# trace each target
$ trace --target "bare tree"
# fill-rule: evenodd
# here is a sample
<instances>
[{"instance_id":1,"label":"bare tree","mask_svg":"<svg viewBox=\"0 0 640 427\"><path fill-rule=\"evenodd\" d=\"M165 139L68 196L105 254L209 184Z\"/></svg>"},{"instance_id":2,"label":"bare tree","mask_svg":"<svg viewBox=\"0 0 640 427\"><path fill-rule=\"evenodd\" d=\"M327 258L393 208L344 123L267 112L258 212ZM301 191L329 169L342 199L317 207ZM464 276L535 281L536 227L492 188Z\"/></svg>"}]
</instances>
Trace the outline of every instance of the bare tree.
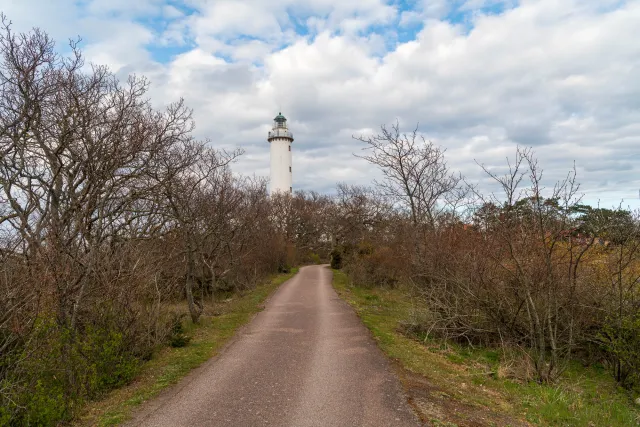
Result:
<instances>
[{"instance_id":1,"label":"bare tree","mask_svg":"<svg viewBox=\"0 0 640 427\"><path fill-rule=\"evenodd\" d=\"M7 236L2 245L7 258L11 258L12 274L21 273L21 277L8 278L4 286L16 286L14 280L30 284L20 288L22 294L7 294L7 316L1 320L3 326L19 321L21 334L11 333L7 342L15 342L14 336L24 335L29 326L55 315L57 336L61 342L60 376L66 380L63 389L70 406L83 386L77 361L77 345L92 305L106 290L105 274L116 283L118 276L109 251L116 242L132 238L135 225L138 233L155 228L149 223L160 218L155 196L162 187L154 177L159 169L184 141L188 141L192 127L191 113L181 101L171 105L163 112L154 111L144 97L149 85L145 79L132 76L123 84L105 67L93 66L85 73L84 63L76 42L72 42L70 57L56 55L52 40L39 30L17 35L11 31L10 23L3 16L0 46L3 56L0 65L0 182L3 215L0 219L0 227ZM28 305L30 313L19 312Z\"/></svg>"},{"instance_id":2,"label":"bare tree","mask_svg":"<svg viewBox=\"0 0 640 427\"><path fill-rule=\"evenodd\" d=\"M380 168L384 176L384 180L376 183L387 196L407 208L415 225L426 223L435 229L438 215L446 210L455 208L461 197L458 193L461 189L460 185L462 178L458 175L451 173L444 158L445 151L419 135L416 128L411 134L401 133L399 124L397 121L389 130L385 125L381 126L381 134L367 137L360 136L355 139L365 143L370 154L357 156Z\"/></svg>"},{"instance_id":3,"label":"bare tree","mask_svg":"<svg viewBox=\"0 0 640 427\"><path fill-rule=\"evenodd\" d=\"M579 313L577 289L577 273L586 253L593 245L595 237L578 244L571 234L575 221L571 218L580 202L575 168L546 194L542 182L543 173L531 150L517 149L514 165L509 164L509 171L503 176L498 176L484 167L485 172L497 182L503 190L502 197L493 195L485 204L502 205L499 216L493 225L489 239L497 239L492 259L505 274L515 301L515 306L524 310L528 324L526 336L533 355L539 381L551 380L563 367L562 361L568 360L575 342L576 330L579 330ZM521 313L517 311L504 318L517 318ZM526 177L528 186L521 187Z\"/></svg>"},{"instance_id":4,"label":"bare tree","mask_svg":"<svg viewBox=\"0 0 640 427\"><path fill-rule=\"evenodd\" d=\"M175 223L182 242L185 259L185 293L192 322L197 323L202 311L202 304L194 298L193 290L198 276L197 263L201 256L200 250L209 235L207 228L212 212L207 209L210 197L215 197L227 173L226 166L242 153L241 149L231 152L218 151L208 148L202 143L190 141L173 151L163 164L161 169L154 173L163 186L158 203L166 203L166 213Z\"/></svg>"},{"instance_id":5,"label":"bare tree","mask_svg":"<svg viewBox=\"0 0 640 427\"><path fill-rule=\"evenodd\" d=\"M385 197L372 189L367 187L348 185L340 183L337 187L338 192L335 198L335 207L332 219L332 226L336 244L355 245L360 242L372 231L381 229L393 212L392 206L387 201Z\"/></svg>"}]
</instances>

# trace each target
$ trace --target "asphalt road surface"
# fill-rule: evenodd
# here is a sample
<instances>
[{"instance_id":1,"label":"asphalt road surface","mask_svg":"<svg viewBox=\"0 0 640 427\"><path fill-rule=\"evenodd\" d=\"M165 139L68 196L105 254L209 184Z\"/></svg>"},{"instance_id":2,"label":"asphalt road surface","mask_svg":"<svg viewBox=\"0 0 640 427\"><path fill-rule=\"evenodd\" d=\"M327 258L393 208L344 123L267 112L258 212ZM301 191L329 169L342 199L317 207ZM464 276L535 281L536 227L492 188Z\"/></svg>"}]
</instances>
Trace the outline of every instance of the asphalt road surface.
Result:
<instances>
[{"instance_id":1,"label":"asphalt road surface","mask_svg":"<svg viewBox=\"0 0 640 427\"><path fill-rule=\"evenodd\" d=\"M296 276L281 286L268 302L266 306L220 355L196 370L176 386L144 405L129 424L133 426L240 426L244 427L257 426L415 426L419 425L403 394L401 387L389 364L353 310L337 296L331 285L331 270L321 266L302 267Z\"/></svg>"}]
</instances>

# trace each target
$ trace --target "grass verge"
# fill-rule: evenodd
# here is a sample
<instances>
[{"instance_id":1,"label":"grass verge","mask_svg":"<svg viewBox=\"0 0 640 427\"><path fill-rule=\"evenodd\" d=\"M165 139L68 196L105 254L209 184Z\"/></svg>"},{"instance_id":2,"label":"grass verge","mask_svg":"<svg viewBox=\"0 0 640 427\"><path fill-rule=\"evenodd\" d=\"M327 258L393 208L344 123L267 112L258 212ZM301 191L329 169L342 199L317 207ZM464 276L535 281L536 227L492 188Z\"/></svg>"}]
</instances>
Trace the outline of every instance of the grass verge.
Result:
<instances>
[{"instance_id":1,"label":"grass verge","mask_svg":"<svg viewBox=\"0 0 640 427\"><path fill-rule=\"evenodd\" d=\"M289 274L282 274L275 277L268 283L224 301L208 304L199 324L189 324L185 332L193 338L187 346L179 348L166 347L142 366L139 373L130 385L111 391L104 399L88 403L73 425L78 426L110 426L117 425L127 420L135 408L171 385L176 383L191 371L215 355L240 327L247 323L256 313L262 310L264 302L269 295L283 283L297 273L298 269L294 268Z\"/></svg>"},{"instance_id":2,"label":"grass verge","mask_svg":"<svg viewBox=\"0 0 640 427\"><path fill-rule=\"evenodd\" d=\"M495 425L620 426L640 425L640 414L630 395L618 387L608 373L603 368L572 365L555 385L543 385L509 378L509 372L518 359L497 349L474 349L407 336L401 330L402 323L415 316L419 307L407 292L400 289L368 289L352 286L344 272L334 270L333 283L337 293L354 308L366 326L371 330L381 349L397 363L399 375L412 405L422 420L432 425L465 426Z\"/></svg>"}]
</instances>

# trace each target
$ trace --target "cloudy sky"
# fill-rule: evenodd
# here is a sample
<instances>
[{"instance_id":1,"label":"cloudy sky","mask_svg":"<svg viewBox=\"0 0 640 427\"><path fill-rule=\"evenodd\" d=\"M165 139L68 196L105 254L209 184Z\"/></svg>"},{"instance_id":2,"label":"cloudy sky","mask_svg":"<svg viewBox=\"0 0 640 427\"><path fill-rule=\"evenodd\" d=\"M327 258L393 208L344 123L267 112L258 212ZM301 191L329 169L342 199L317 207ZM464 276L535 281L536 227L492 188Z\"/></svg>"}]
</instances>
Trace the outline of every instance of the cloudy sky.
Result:
<instances>
[{"instance_id":1,"label":"cloudy sky","mask_svg":"<svg viewBox=\"0 0 640 427\"><path fill-rule=\"evenodd\" d=\"M332 192L337 182L365 184L378 174L374 168L352 155L363 148L351 135L367 134L398 119L403 129L410 130L418 124L425 137L446 148L449 165L490 191L491 187L475 161L500 169L518 144L534 147L549 184L566 174L575 161L586 202L612 206L624 199L624 206L640 208L640 0L605 0L242 0L0 0L0 9L14 22L14 29L24 31L37 25L58 40L61 51L69 38L82 37L85 56L90 61L108 65L120 76L135 73L147 75L152 82L151 98L158 107L182 97L194 110L198 135L221 147L242 146L247 152L234 167L235 172L268 176L268 145L265 137L278 110L287 116L294 136L294 188Z\"/></svg>"}]
</instances>

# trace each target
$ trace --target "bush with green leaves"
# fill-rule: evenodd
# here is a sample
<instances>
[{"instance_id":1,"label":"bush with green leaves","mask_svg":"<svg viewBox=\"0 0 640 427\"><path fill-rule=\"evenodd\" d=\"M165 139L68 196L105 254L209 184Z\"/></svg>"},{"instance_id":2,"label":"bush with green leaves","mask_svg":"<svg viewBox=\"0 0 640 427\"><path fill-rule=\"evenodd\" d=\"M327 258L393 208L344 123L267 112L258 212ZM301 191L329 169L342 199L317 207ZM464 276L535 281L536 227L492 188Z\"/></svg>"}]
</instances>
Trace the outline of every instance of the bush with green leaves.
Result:
<instances>
[{"instance_id":1,"label":"bush with green leaves","mask_svg":"<svg viewBox=\"0 0 640 427\"><path fill-rule=\"evenodd\" d=\"M317 265L321 264L322 261L320 255L316 253L310 253L309 258L312 263Z\"/></svg>"},{"instance_id":2,"label":"bush with green leaves","mask_svg":"<svg viewBox=\"0 0 640 427\"><path fill-rule=\"evenodd\" d=\"M331 268L334 269L342 269L343 267L343 253L341 248L337 247L331 252Z\"/></svg>"},{"instance_id":3,"label":"bush with green leaves","mask_svg":"<svg viewBox=\"0 0 640 427\"><path fill-rule=\"evenodd\" d=\"M185 334L185 333L182 321L184 314L180 315L174 314L172 320L171 333L169 337L169 343L171 347L176 348L185 347L190 342L191 338Z\"/></svg>"},{"instance_id":4,"label":"bush with green leaves","mask_svg":"<svg viewBox=\"0 0 640 427\"><path fill-rule=\"evenodd\" d=\"M139 365L139 359L132 349L131 337L127 337L122 331L118 331L111 322L99 325L86 325L81 330L72 332L58 326L54 319L43 319L37 324L31 340L24 345L14 370L22 375L9 376L2 380L5 388L13 390L11 397L3 402L0 412L0 425L55 425L62 421L70 420L80 405L86 400L95 398L112 389L127 383L133 378Z\"/></svg>"},{"instance_id":5,"label":"bush with green leaves","mask_svg":"<svg viewBox=\"0 0 640 427\"><path fill-rule=\"evenodd\" d=\"M608 359L614 376L619 383L628 388L640 389L640 314L638 311L616 319L609 319L602 329L598 337Z\"/></svg>"}]
</instances>

